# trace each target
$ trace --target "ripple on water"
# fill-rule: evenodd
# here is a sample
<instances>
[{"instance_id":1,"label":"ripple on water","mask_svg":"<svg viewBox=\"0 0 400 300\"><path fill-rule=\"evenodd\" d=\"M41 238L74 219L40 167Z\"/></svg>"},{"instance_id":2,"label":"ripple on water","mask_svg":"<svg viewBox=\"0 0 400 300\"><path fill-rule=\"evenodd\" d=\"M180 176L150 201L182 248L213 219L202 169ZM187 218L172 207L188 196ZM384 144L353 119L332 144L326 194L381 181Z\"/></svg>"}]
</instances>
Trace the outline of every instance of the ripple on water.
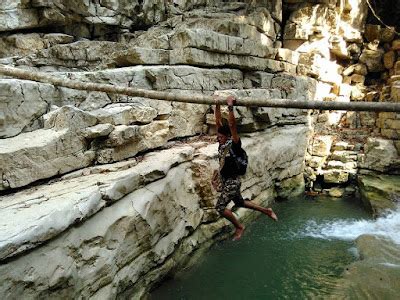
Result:
<instances>
[{"instance_id":1,"label":"ripple on water","mask_svg":"<svg viewBox=\"0 0 400 300\"><path fill-rule=\"evenodd\" d=\"M316 238L326 239L330 240L335 239L349 241L354 241L357 237L366 234L381 236L389 239L400 246L400 207L397 210L388 212L387 215L380 217L375 220L355 220L357 219L343 220L339 219L335 220L330 220L318 223L314 220L309 220L306 224L305 228L296 233L297 236L308 236Z\"/></svg>"},{"instance_id":2,"label":"ripple on water","mask_svg":"<svg viewBox=\"0 0 400 300\"><path fill-rule=\"evenodd\" d=\"M247 227L245 234L239 242L226 241L215 246L205 255L200 264L195 265L190 271L166 283L153 293L152 299L295 299L320 298L334 294L342 288L346 289L349 280L341 280L342 273L351 263L368 254L358 238L367 234L382 235L389 239L393 240L393 244L400 243L399 210L376 220L371 220L369 216L354 199L335 200L322 198L306 198L274 204L274 209L279 217L279 222L275 223L262 216L255 222ZM396 267L400 262L394 261L378 261L381 267L393 270L400 270ZM355 270L361 270L360 275L364 274L368 268L355 266ZM347 274L354 274L351 267L345 273L345 279ZM363 292L360 284L359 291Z\"/></svg>"}]
</instances>

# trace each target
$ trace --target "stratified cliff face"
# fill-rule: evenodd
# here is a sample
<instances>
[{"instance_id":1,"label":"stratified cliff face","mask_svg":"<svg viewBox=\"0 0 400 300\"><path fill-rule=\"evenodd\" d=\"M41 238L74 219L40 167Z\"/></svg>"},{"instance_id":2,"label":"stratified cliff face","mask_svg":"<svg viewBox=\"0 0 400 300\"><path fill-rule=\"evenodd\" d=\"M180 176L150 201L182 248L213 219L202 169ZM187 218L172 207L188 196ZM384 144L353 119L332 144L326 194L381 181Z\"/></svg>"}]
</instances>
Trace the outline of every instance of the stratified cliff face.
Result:
<instances>
[{"instance_id":1,"label":"stratified cliff face","mask_svg":"<svg viewBox=\"0 0 400 300\"><path fill-rule=\"evenodd\" d=\"M148 289L154 281L161 279L169 271L189 256L204 243L210 243L218 232L228 224L219 218L213 209L217 195L210 187L211 171L217 167L216 157L217 145L198 141L189 144L177 145L170 149L154 152L136 160L89 168L67 175L59 181L28 189L2 198L1 205L3 216L1 221L2 239L0 254L4 264L0 266L0 292L7 297L23 293L28 296L43 298L61 295L72 297L94 297L107 298L114 297L128 289L134 294ZM248 174L243 178L244 196L266 204L274 199L274 185L285 180L298 181L294 186L301 186L304 155L309 129L301 124L278 130L272 129L243 138L244 145L251 160ZM238 211L242 218L244 211Z\"/></svg>"},{"instance_id":2,"label":"stratified cliff face","mask_svg":"<svg viewBox=\"0 0 400 300\"><path fill-rule=\"evenodd\" d=\"M212 139L214 122L212 106L174 103L141 98L57 88L46 84L2 77L0 81L0 191L4 194L0 198L1 217L0 224L0 294L12 299L21 295L34 298L69 297L86 298L90 297L107 298L141 296L172 270L181 265L193 254L212 243L228 224L216 214L214 207L217 195L209 185L212 172L217 166L216 155L217 145ZM368 9L363 1L271 1L261 0L241 2L205 1L69 1L2 1L0 5L0 63L35 71L52 72L59 77L191 95L197 93L210 95L217 90L223 90L238 96L337 101L363 100L369 93L363 85L367 72L382 72L395 78L390 83L392 96L397 97L398 52L399 42L382 28L376 31L394 53L393 63L381 69L380 43L374 48L362 39ZM339 145L327 131L338 124L342 113L325 115L301 110L240 107L235 110L242 139L250 160L249 170L243 180L243 195L254 201L269 204L277 196L284 198L301 193L306 183L310 188L319 174L338 184L346 180L353 169L328 170L322 167L332 148ZM392 136L389 160L382 167L369 163L367 151L364 161L366 168L393 168L398 160L398 141ZM397 135L397 115L380 115L382 127ZM238 210L241 219L252 218L246 211ZM346 147L345 157L358 155ZM355 120L345 115L347 127ZM313 133L319 136L310 142ZM374 149L374 140L368 149Z\"/></svg>"}]
</instances>

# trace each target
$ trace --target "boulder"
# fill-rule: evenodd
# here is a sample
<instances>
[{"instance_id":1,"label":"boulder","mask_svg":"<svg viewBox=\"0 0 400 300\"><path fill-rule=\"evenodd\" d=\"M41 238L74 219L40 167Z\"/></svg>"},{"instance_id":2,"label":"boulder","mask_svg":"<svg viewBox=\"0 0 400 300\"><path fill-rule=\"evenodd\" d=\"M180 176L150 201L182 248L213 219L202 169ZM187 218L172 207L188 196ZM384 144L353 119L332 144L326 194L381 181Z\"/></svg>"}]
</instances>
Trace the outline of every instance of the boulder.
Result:
<instances>
[{"instance_id":1,"label":"boulder","mask_svg":"<svg viewBox=\"0 0 400 300\"><path fill-rule=\"evenodd\" d=\"M358 177L358 183L362 201L363 201L365 207L376 217L380 216L384 214L390 209L396 209L396 204L400 199L400 176L380 175L363 175Z\"/></svg>"},{"instance_id":2,"label":"boulder","mask_svg":"<svg viewBox=\"0 0 400 300\"><path fill-rule=\"evenodd\" d=\"M5 138L14 136L19 134L24 130L29 131L30 127L33 126L36 120L42 120L41 116L43 116L47 111L50 104L54 98L55 94L55 88L51 85L13 79L0 79L0 107L2 107L0 115L0 138Z\"/></svg>"},{"instance_id":3,"label":"boulder","mask_svg":"<svg viewBox=\"0 0 400 300\"><path fill-rule=\"evenodd\" d=\"M340 184L348 182L349 178L349 174L347 171L334 169L332 170L328 170L323 172L323 174L324 182L329 183L333 183Z\"/></svg>"},{"instance_id":4,"label":"boulder","mask_svg":"<svg viewBox=\"0 0 400 300\"><path fill-rule=\"evenodd\" d=\"M390 69L394 67L394 65L396 62L396 55L395 51L391 50L393 51L386 52L383 56L383 62L386 69Z\"/></svg>"},{"instance_id":5,"label":"boulder","mask_svg":"<svg viewBox=\"0 0 400 300\"><path fill-rule=\"evenodd\" d=\"M97 162L102 163L102 164L116 162L128 158L133 157L142 151L148 150L160 147L166 143L170 136L169 121L155 121L149 124L141 126L135 125L131 126L121 125L116 127L105 142L100 145L101 148L106 147L114 147L112 148L105 148L97 151Z\"/></svg>"},{"instance_id":6,"label":"boulder","mask_svg":"<svg viewBox=\"0 0 400 300\"><path fill-rule=\"evenodd\" d=\"M94 126L88 127L82 132L83 136L87 139L93 139L107 136L113 131L114 127L112 124L99 124Z\"/></svg>"},{"instance_id":7,"label":"boulder","mask_svg":"<svg viewBox=\"0 0 400 300\"><path fill-rule=\"evenodd\" d=\"M345 191L344 190L343 188L334 187L334 188L329 189L328 194L332 197L339 198L343 196Z\"/></svg>"},{"instance_id":8,"label":"boulder","mask_svg":"<svg viewBox=\"0 0 400 300\"><path fill-rule=\"evenodd\" d=\"M364 148L365 155L359 163L359 167L371 170L388 173L394 173L398 172L398 168L400 163L400 159L398 155L397 151L392 140L383 139L379 138L368 138Z\"/></svg>"},{"instance_id":9,"label":"boulder","mask_svg":"<svg viewBox=\"0 0 400 300\"><path fill-rule=\"evenodd\" d=\"M356 239L356 246L361 258L348 266L343 274L343 278L338 281L337 286L333 292L334 297L343 299L351 297L362 298L367 294L374 298L380 298L391 299L397 297L398 289L398 279L400 275L400 271L398 267L400 251L398 244L386 238L375 235L362 235Z\"/></svg>"},{"instance_id":10,"label":"boulder","mask_svg":"<svg viewBox=\"0 0 400 300\"><path fill-rule=\"evenodd\" d=\"M88 113L77 108L73 106L69 105L70 106L64 106L44 115L44 129L52 129L56 131L61 131L67 129L78 131L83 129L87 127L93 126L97 124L98 120L94 114Z\"/></svg>"},{"instance_id":11,"label":"boulder","mask_svg":"<svg viewBox=\"0 0 400 300\"><path fill-rule=\"evenodd\" d=\"M96 110L91 111L92 115L96 116L100 123L109 123L113 125L128 125L137 123L144 124L148 124L157 117L157 111L153 108L144 104L136 103L117 103L108 105L103 108Z\"/></svg>"},{"instance_id":12,"label":"boulder","mask_svg":"<svg viewBox=\"0 0 400 300\"><path fill-rule=\"evenodd\" d=\"M319 156L323 157L329 155L330 151L333 141L333 136L315 136L312 143L310 153L315 156Z\"/></svg>"},{"instance_id":13,"label":"boulder","mask_svg":"<svg viewBox=\"0 0 400 300\"><path fill-rule=\"evenodd\" d=\"M369 72L380 72L384 70L382 59L384 53L385 52L381 49L374 50L364 49L359 59L359 60L367 66Z\"/></svg>"}]
</instances>

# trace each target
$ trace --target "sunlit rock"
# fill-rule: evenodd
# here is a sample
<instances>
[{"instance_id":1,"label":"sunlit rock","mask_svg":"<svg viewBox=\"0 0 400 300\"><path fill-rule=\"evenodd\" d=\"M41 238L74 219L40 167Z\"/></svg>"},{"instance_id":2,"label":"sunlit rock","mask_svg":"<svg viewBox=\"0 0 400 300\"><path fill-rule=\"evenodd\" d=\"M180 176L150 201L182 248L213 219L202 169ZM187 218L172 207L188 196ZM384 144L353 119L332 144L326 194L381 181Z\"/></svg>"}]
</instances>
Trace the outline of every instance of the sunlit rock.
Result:
<instances>
[{"instance_id":1,"label":"sunlit rock","mask_svg":"<svg viewBox=\"0 0 400 300\"><path fill-rule=\"evenodd\" d=\"M382 59L384 51L382 49L372 50L364 49L360 57L360 62L364 63L367 67L369 72L379 72L384 70L384 65L383 67Z\"/></svg>"},{"instance_id":2,"label":"sunlit rock","mask_svg":"<svg viewBox=\"0 0 400 300\"><path fill-rule=\"evenodd\" d=\"M88 139L94 139L100 137L108 136L114 128L112 124L99 124L94 126L88 127L82 132L83 136Z\"/></svg>"},{"instance_id":3,"label":"sunlit rock","mask_svg":"<svg viewBox=\"0 0 400 300\"><path fill-rule=\"evenodd\" d=\"M109 163L119 161L134 156L139 152L160 147L166 143L170 135L169 125L169 121L155 121L149 124L141 126L136 125L132 126L120 125L109 136L107 141L106 139L104 146L112 147L114 148L105 148L97 151L97 161L100 163Z\"/></svg>"},{"instance_id":4,"label":"sunlit rock","mask_svg":"<svg viewBox=\"0 0 400 300\"><path fill-rule=\"evenodd\" d=\"M56 109L44 116L44 129L52 129L58 131L66 129L77 130L96 125L99 122L95 115L88 113L73 106L63 106L63 107Z\"/></svg>"},{"instance_id":5,"label":"sunlit rock","mask_svg":"<svg viewBox=\"0 0 400 300\"><path fill-rule=\"evenodd\" d=\"M88 166L93 162L96 154L92 151L88 151L85 139L69 129L52 130L54 129L41 129L33 132L24 133L12 138L6 139L0 144L0 165L2 166L1 173L2 182L0 184L0 190L2 190L24 186L40 179L49 178L53 176Z\"/></svg>"},{"instance_id":6,"label":"sunlit rock","mask_svg":"<svg viewBox=\"0 0 400 300\"><path fill-rule=\"evenodd\" d=\"M312 146L311 154L317 156L322 156L320 157L327 156L330 152L330 151L333 141L333 136L318 136L314 137Z\"/></svg>"},{"instance_id":7,"label":"sunlit rock","mask_svg":"<svg viewBox=\"0 0 400 300\"><path fill-rule=\"evenodd\" d=\"M299 54L298 52L283 48L279 48L276 57L276 59L284 61L297 65L299 61Z\"/></svg>"},{"instance_id":8,"label":"sunlit rock","mask_svg":"<svg viewBox=\"0 0 400 300\"><path fill-rule=\"evenodd\" d=\"M214 52L235 54L246 55L250 55L265 58L274 58L277 50L269 47L266 47L259 42L252 40L244 39L240 37L236 37L222 34L212 31L204 29L185 29L174 34L171 39L171 44L172 48L195 48Z\"/></svg>"},{"instance_id":9,"label":"sunlit rock","mask_svg":"<svg viewBox=\"0 0 400 300\"><path fill-rule=\"evenodd\" d=\"M126 125L138 123L142 123L145 124L150 122L157 117L157 112L154 108L138 103L117 103L108 105L103 108L97 110L91 111L91 114L97 117L98 121L102 123L109 123L115 125Z\"/></svg>"},{"instance_id":10,"label":"sunlit rock","mask_svg":"<svg viewBox=\"0 0 400 300\"><path fill-rule=\"evenodd\" d=\"M110 297L121 292L113 286L130 288L133 294L140 293L135 287L141 286L146 290L197 248L199 244L210 240L227 225L227 221L203 218L207 210L213 210L216 199L208 181L212 172L212 167L216 167L217 145L197 143L197 154L192 146L183 146L147 155L137 162L121 162L116 165L97 167L64 179L65 181L57 182L1 199L0 204L16 203L7 207L7 217L3 220L7 225L2 232L2 255L10 256L20 255L0 266L1 293L12 293L16 286L24 290L27 279L34 286L33 294L48 293L56 285L72 280L78 283L58 290L58 294L72 295L78 292L89 297L99 295ZM250 138L243 138L243 144L249 155L249 174L243 178L243 194L257 203L268 203L275 196L271 186L275 181L293 177L301 181L305 148L307 141L308 128L303 125L253 134ZM19 223L19 234L14 234L9 229L14 228L10 222L15 208L23 211L15 221ZM238 210L238 214L241 219L251 218L248 210ZM35 206L25 205L35 200L41 212L34 214ZM37 224L42 230L24 230L30 224ZM46 243L32 251L24 252L44 242ZM31 270L31 275L28 279L24 277L27 270ZM57 226L50 226L55 217ZM193 166L191 160L196 157ZM66 266L73 266L73 271ZM296 147L290 145L290 140Z\"/></svg>"},{"instance_id":11,"label":"sunlit rock","mask_svg":"<svg viewBox=\"0 0 400 300\"><path fill-rule=\"evenodd\" d=\"M364 147L365 151L365 155L359 165L362 168L384 172L395 172L398 170L400 163L400 158L394 145L393 141L384 139L376 138L368 138L367 142Z\"/></svg>"},{"instance_id":12,"label":"sunlit rock","mask_svg":"<svg viewBox=\"0 0 400 300\"><path fill-rule=\"evenodd\" d=\"M0 138L15 136L24 130L29 131L31 125L38 119L46 113L50 104L54 98L51 97L55 95L55 90L53 86L46 84L42 84L12 79L0 79L0 107L2 107L2 112L0 113L2 121L0 124Z\"/></svg>"}]
</instances>

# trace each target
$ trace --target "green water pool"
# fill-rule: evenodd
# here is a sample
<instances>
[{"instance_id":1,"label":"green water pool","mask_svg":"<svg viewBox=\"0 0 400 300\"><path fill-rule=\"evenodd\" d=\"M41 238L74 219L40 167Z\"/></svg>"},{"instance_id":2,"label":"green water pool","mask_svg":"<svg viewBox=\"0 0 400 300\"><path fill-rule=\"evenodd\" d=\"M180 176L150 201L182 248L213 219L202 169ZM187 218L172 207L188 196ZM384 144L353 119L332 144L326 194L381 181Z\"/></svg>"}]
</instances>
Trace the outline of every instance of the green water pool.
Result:
<instances>
[{"instance_id":1,"label":"green water pool","mask_svg":"<svg viewBox=\"0 0 400 300\"><path fill-rule=\"evenodd\" d=\"M247 226L245 233L241 240L235 242L226 240L215 245L194 265L184 272L181 272L172 279L166 281L150 295L152 300L166 299L299 299L322 298L329 295L333 290L340 275L349 264L357 259L357 254L352 237L354 229L342 225L362 220L367 221L371 218L357 199L339 199L324 197L304 197L274 204L273 207L279 218L279 222L275 223L265 216L261 215L254 222Z\"/></svg>"}]
</instances>

